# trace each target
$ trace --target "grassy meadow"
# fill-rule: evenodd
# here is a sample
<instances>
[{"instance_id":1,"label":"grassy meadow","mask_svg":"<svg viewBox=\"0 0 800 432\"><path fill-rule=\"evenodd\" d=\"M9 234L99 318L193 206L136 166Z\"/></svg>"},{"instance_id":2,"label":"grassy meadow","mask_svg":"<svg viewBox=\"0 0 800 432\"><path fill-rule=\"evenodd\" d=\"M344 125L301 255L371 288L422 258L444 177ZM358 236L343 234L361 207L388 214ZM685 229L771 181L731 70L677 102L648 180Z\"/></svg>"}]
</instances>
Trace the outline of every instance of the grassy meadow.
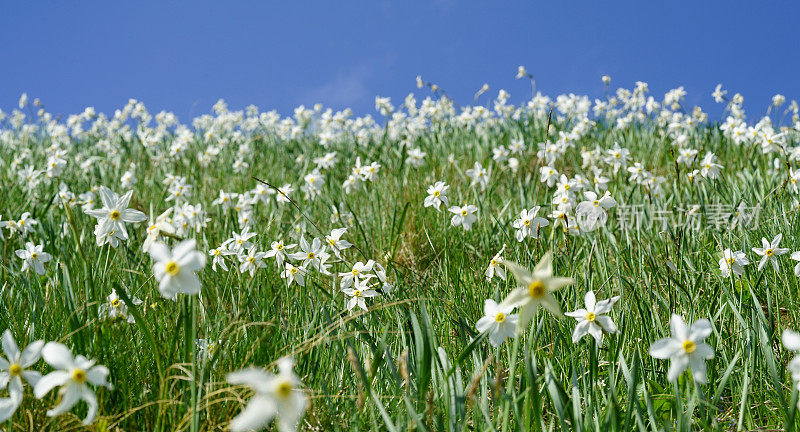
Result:
<instances>
[{"instance_id":1,"label":"grassy meadow","mask_svg":"<svg viewBox=\"0 0 800 432\"><path fill-rule=\"evenodd\" d=\"M791 253L800 250L797 176L798 106L779 99L764 113L743 114L740 95L718 94L726 114L717 120L684 103L682 88L653 99L643 84L593 100L569 94L552 99L539 94L520 106L510 105L504 92L492 100L487 93L473 106L458 106L435 85L420 80L419 100L393 101L378 97L372 117L301 106L289 118L251 107L239 112L220 102L207 114L181 124L168 113L151 114L136 100L109 116L87 111L57 118L39 100L21 100L19 110L2 114L0 137L0 330L8 329L20 348L39 340L58 343L108 369L107 386L92 384L98 407L96 416L83 423L90 409L82 402L58 416L47 412L86 379L69 370L72 381L41 396L25 378L20 400L0 386L0 407L17 406L0 428L9 431L224 431L258 391L228 375L251 366L272 375L284 356L294 360L292 387L262 390L275 417L297 421L264 423L264 430L343 431L597 431L792 430L797 424L798 398L790 330L799 328L800 286ZM169 249L194 238L200 293L184 293L182 282L153 249L143 250L149 241ZM583 309L590 290L598 301L618 297L605 312L616 328L606 326L574 341L575 326L595 324L595 313L561 317L545 297L564 313ZM132 190L127 206L136 222L122 222L128 234L120 237L113 211L104 219L86 212L105 207L103 186L120 197ZM702 337L682 336L669 360L651 355L655 342L681 332L673 313L689 323L708 320ZM558 285L535 271L529 280L522 272L550 256ZM53 257L38 271L26 249L28 241ZM46 355L29 368L46 375L60 367ZM485 316L510 336L479 330L476 323ZM714 356L699 361L690 356L706 343ZM288 255L280 261L270 254L281 240ZM680 358L688 358L689 371L669 372ZM9 361L0 364L0 377L15 378ZM487 298L496 301L505 312L484 309ZM428 189L438 181L450 187L436 195ZM532 297L515 301L512 294L518 287ZM167 282L179 289L174 299L163 288ZM541 278L548 294L533 294ZM744 252L737 262L725 250ZM299 403L280 405L291 394ZM607 190L612 200L597 204ZM519 214L538 206L535 216Z\"/></svg>"}]
</instances>

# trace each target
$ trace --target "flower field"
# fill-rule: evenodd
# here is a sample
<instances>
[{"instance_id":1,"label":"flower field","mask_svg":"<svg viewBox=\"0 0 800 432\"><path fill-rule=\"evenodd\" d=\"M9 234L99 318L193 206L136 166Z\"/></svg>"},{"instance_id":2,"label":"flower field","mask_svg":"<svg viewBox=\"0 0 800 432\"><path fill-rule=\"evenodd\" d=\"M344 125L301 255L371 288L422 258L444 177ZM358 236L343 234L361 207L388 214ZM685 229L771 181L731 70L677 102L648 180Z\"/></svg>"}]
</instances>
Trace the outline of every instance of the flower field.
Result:
<instances>
[{"instance_id":1,"label":"flower field","mask_svg":"<svg viewBox=\"0 0 800 432\"><path fill-rule=\"evenodd\" d=\"M800 252L800 121L797 103L777 94L762 112L744 113L743 96L719 86L711 93L725 113L718 119L687 103L683 87L653 96L645 82L614 90L606 75L602 95L545 97L522 66L516 78L532 81L532 97L517 107L506 92L481 88L471 106L458 105L440 86L417 77L417 87L403 102L377 96L372 116L301 105L288 117L252 106L237 111L220 100L207 115L180 120L168 112L151 113L136 99L112 113L52 114L43 101L22 96L13 112L0 112L0 308L0 431L111 431L531 431L793 430L796 425L800 368Z\"/></svg>"}]
</instances>

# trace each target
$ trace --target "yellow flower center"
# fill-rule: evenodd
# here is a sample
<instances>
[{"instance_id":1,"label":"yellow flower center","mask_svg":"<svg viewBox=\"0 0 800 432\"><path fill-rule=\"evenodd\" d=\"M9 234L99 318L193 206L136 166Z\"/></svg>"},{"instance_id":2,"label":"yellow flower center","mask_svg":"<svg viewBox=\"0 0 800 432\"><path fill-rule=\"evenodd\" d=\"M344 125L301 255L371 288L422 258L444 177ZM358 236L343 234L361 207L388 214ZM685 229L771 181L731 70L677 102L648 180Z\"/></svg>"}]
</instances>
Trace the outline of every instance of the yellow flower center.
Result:
<instances>
[{"instance_id":1,"label":"yellow flower center","mask_svg":"<svg viewBox=\"0 0 800 432\"><path fill-rule=\"evenodd\" d=\"M354 292L354 296L357 297L361 297L362 295L362 294L361 290L355 290Z\"/></svg>"},{"instance_id":2,"label":"yellow flower center","mask_svg":"<svg viewBox=\"0 0 800 432\"><path fill-rule=\"evenodd\" d=\"M292 274L296 274L298 271L299 270L295 267L291 267L290 272Z\"/></svg>"},{"instance_id":3,"label":"yellow flower center","mask_svg":"<svg viewBox=\"0 0 800 432\"><path fill-rule=\"evenodd\" d=\"M38 258L38 253L36 252L32 252L31 254L31 258L34 259L34 260Z\"/></svg>"},{"instance_id":4,"label":"yellow flower center","mask_svg":"<svg viewBox=\"0 0 800 432\"><path fill-rule=\"evenodd\" d=\"M8 370L10 374L13 377L22 375L21 374L23 369L22 369L21 365L17 363L14 363L10 365Z\"/></svg>"},{"instance_id":5,"label":"yellow flower center","mask_svg":"<svg viewBox=\"0 0 800 432\"><path fill-rule=\"evenodd\" d=\"M359 274L359 270L357 269L353 269L351 272L353 276L357 276Z\"/></svg>"},{"instance_id":6,"label":"yellow flower center","mask_svg":"<svg viewBox=\"0 0 800 432\"><path fill-rule=\"evenodd\" d=\"M729 264L733 264L735 260L733 257L731 257L727 259L727 263Z\"/></svg>"},{"instance_id":7,"label":"yellow flower center","mask_svg":"<svg viewBox=\"0 0 800 432\"><path fill-rule=\"evenodd\" d=\"M121 303L120 300L115 298L111 301L111 305L116 308L118 308L119 307Z\"/></svg>"},{"instance_id":8,"label":"yellow flower center","mask_svg":"<svg viewBox=\"0 0 800 432\"><path fill-rule=\"evenodd\" d=\"M491 266L496 266L498 265L498 261L496 259L492 259L490 262Z\"/></svg>"},{"instance_id":9,"label":"yellow flower center","mask_svg":"<svg viewBox=\"0 0 800 432\"><path fill-rule=\"evenodd\" d=\"M531 223L531 221L527 219L526 218L523 222L525 226L529 226Z\"/></svg>"},{"instance_id":10,"label":"yellow flower center","mask_svg":"<svg viewBox=\"0 0 800 432\"><path fill-rule=\"evenodd\" d=\"M178 274L180 270L180 266L174 261L170 261L165 265L165 270L170 276L174 276Z\"/></svg>"},{"instance_id":11,"label":"yellow flower center","mask_svg":"<svg viewBox=\"0 0 800 432\"><path fill-rule=\"evenodd\" d=\"M544 283L540 280L535 280L530 283L528 287L529 295L534 298L540 298L544 295L546 291Z\"/></svg>"},{"instance_id":12,"label":"yellow flower center","mask_svg":"<svg viewBox=\"0 0 800 432\"><path fill-rule=\"evenodd\" d=\"M333 238L330 238L328 241L331 246L335 246L336 242Z\"/></svg>"},{"instance_id":13,"label":"yellow flower center","mask_svg":"<svg viewBox=\"0 0 800 432\"><path fill-rule=\"evenodd\" d=\"M85 382L87 378L86 373L83 369L77 368L76 368L72 370L71 375L72 380L76 382L77 383L81 384Z\"/></svg>"},{"instance_id":14,"label":"yellow flower center","mask_svg":"<svg viewBox=\"0 0 800 432\"><path fill-rule=\"evenodd\" d=\"M309 252L307 255L308 259L314 259L315 257L315 253L313 252Z\"/></svg>"},{"instance_id":15,"label":"yellow flower center","mask_svg":"<svg viewBox=\"0 0 800 432\"><path fill-rule=\"evenodd\" d=\"M506 315L504 313L500 312L495 315L495 321L499 323L503 323L506 319Z\"/></svg>"},{"instance_id":16,"label":"yellow flower center","mask_svg":"<svg viewBox=\"0 0 800 432\"><path fill-rule=\"evenodd\" d=\"M597 316L595 313L591 312L588 312L586 316L586 320L590 322L594 322L596 320Z\"/></svg>"},{"instance_id":17,"label":"yellow flower center","mask_svg":"<svg viewBox=\"0 0 800 432\"><path fill-rule=\"evenodd\" d=\"M565 190L569 190L570 189L570 185L569 184L565 184L564 187Z\"/></svg>"},{"instance_id":18,"label":"yellow flower center","mask_svg":"<svg viewBox=\"0 0 800 432\"><path fill-rule=\"evenodd\" d=\"M280 251L284 249L284 246L282 244L278 244L276 248L276 249Z\"/></svg>"},{"instance_id":19,"label":"yellow flower center","mask_svg":"<svg viewBox=\"0 0 800 432\"><path fill-rule=\"evenodd\" d=\"M690 354L696 350L696 343L690 340L687 340L683 342L682 347L687 354Z\"/></svg>"},{"instance_id":20,"label":"yellow flower center","mask_svg":"<svg viewBox=\"0 0 800 432\"><path fill-rule=\"evenodd\" d=\"M282 398L288 398L291 394L293 387L291 383L287 381L283 381L277 386L276 393L277 395Z\"/></svg>"},{"instance_id":21,"label":"yellow flower center","mask_svg":"<svg viewBox=\"0 0 800 432\"><path fill-rule=\"evenodd\" d=\"M109 215L109 217L113 220L117 220L121 217L121 213L117 210L112 210Z\"/></svg>"},{"instance_id":22,"label":"yellow flower center","mask_svg":"<svg viewBox=\"0 0 800 432\"><path fill-rule=\"evenodd\" d=\"M773 249L768 249L765 251L765 255L770 257L774 255L774 253Z\"/></svg>"},{"instance_id":23,"label":"yellow flower center","mask_svg":"<svg viewBox=\"0 0 800 432\"><path fill-rule=\"evenodd\" d=\"M436 190L433 192L433 196L435 197L439 197L441 193L440 191Z\"/></svg>"},{"instance_id":24,"label":"yellow flower center","mask_svg":"<svg viewBox=\"0 0 800 432\"><path fill-rule=\"evenodd\" d=\"M465 210L462 210L461 213L462 216L465 216L469 213Z\"/></svg>"}]
</instances>

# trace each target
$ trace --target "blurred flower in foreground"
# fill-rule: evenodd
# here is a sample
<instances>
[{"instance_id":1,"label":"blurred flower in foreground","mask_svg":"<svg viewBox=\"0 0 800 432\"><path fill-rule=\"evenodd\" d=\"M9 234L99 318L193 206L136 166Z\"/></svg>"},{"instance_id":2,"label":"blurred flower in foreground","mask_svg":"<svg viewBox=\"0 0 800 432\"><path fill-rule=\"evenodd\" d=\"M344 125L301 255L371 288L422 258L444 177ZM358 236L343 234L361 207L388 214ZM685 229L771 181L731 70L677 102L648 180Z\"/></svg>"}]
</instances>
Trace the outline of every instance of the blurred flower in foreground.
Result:
<instances>
[{"instance_id":1,"label":"blurred flower in foreground","mask_svg":"<svg viewBox=\"0 0 800 432\"><path fill-rule=\"evenodd\" d=\"M293 364L291 358L285 357L278 361L279 374L275 375L267 373L262 370L254 368L243 369L232 373L227 376L227 382L236 385L246 385L256 392L241 413L232 420L229 427L232 432L259 430L265 427L273 418L277 417L277 425L280 432L296 431L300 419L306 410L307 402L304 392L299 388L300 384L299 378L292 372Z\"/></svg>"},{"instance_id":2,"label":"blurred flower in foreground","mask_svg":"<svg viewBox=\"0 0 800 432\"><path fill-rule=\"evenodd\" d=\"M53 417L64 413L71 409L79 400L84 400L88 406L87 414L83 421L84 426L90 424L96 416L98 407L97 400L93 390L86 384L89 383L95 386L114 387L106 381L109 371L105 366L95 364L95 360L90 360L80 355L73 357L72 353L65 345L54 342L48 342L42 349L42 357L48 364L57 370L41 378L34 387L34 395L40 399L57 386L61 386L61 401L57 406L47 412L47 415Z\"/></svg>"}]
</instances>

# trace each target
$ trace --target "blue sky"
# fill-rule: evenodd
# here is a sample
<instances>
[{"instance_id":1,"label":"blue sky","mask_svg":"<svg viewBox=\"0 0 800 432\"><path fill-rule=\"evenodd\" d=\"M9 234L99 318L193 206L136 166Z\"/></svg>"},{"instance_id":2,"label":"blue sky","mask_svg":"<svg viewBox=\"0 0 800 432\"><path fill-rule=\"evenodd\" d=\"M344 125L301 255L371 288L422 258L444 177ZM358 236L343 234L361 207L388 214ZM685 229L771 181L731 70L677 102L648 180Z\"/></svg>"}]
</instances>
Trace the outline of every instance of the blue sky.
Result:
<instances>
[{"instance_id":1,"label":"blue sky","mask_svg":"<svg viewBox=\"0 0 800 432\"><path fill-rule=\"evenodd\" d=\"M144 101L152 113L164 109L175 112L183 122L208 111L217 98L224 98L235 109L251 104L288 113L298 105L319 102L335 108L352 107L357 114L374 113L374 95L391 96L397 103L414 88L415 76L438 83L461 103L471 103L473 93L486 81L493 96L500 87L510 92L515 103L530 97L530 84L513 79L518 65L525 65L535 78L539 89L551 97L564 92L602 96L601 74L612 76L612 88L631 88L636 80L648 81L652 93L660 99L666 90L683 84L688 92L687 103L720 115L709 94L717 83L743 94L751 118L764 112L773 94L780 92L789 99L800 98L800 28L800 5L796 2L600 2L596 1L506 2L441 0L430 2L403 1L279 2L189 1L131 2L6 2L0 15L0 109L13 109L22 91L42 100L49 112L69 114L90 106L109 113L132 97Z\"/></svg>"}]
</instances>

